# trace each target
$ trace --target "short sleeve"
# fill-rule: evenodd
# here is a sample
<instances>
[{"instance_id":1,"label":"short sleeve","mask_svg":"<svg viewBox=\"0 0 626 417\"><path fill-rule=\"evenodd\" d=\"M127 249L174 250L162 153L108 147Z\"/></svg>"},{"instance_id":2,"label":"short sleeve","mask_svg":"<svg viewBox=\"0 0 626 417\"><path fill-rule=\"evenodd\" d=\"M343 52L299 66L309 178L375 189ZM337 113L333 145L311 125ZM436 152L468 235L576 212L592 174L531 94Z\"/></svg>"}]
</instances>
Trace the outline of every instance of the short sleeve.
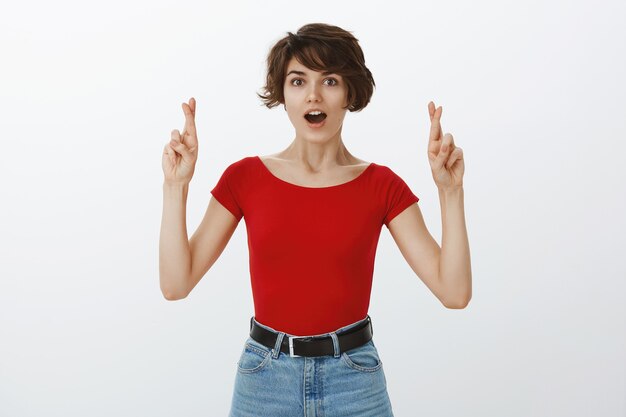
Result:
<instances>
[{"instance_id":1,"label":"short sleeve","mask_svg":"<svg viewBox=\"0 0 626 417\"><path fill-rule=\"evenodd\" d=\"M233 214L238 222L243 216L243 212L234 192L232 186L236 184L237 178L234 170L235 166L232 164L225 169L214 188L210 191L214 198Z\"/></svg>"},{"instance_id":2,"label":"short sleeve","mask_svg":"<svg viewBox=\"0 0 626 417\"><path fill-rule=\"evenodd\" d=\"M389 223L399 214L411 205L419 201L419 199L411 190L404 180L399 176L390 170L391 179L389 183L389 188L386 194L387 199L386 204L387 211L383 221L385 226L389 227Z\"/></svg>"}]
</instances>

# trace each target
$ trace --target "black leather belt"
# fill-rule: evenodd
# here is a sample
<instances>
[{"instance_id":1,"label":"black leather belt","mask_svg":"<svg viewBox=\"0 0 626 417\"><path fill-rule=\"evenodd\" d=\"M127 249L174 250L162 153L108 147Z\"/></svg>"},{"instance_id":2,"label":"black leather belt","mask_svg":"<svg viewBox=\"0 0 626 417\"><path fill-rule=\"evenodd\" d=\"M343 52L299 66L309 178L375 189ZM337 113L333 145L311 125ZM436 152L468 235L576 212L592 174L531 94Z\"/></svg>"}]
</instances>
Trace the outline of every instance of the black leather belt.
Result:
<instances>
[{"instance_id":1,"label":"black leather belt","mask_svg":"<svg viewBox=\"0 0 626 417\"><path fill-rule=\"evenodd\" d=\"M282 342L280 351L286 353L293 357L305 356L308 357L330 355L334 355L334 348L333 341L331 336L289 336L285 333ZM340 353L363 345L371 340L373 336L373 329L369 314L364 322L337 335L340 349ZM269 348L274 348L278 334L275 332L255 324L253 315L250 320L250 335L253 339Z\"/></svg>"}]
</instances>

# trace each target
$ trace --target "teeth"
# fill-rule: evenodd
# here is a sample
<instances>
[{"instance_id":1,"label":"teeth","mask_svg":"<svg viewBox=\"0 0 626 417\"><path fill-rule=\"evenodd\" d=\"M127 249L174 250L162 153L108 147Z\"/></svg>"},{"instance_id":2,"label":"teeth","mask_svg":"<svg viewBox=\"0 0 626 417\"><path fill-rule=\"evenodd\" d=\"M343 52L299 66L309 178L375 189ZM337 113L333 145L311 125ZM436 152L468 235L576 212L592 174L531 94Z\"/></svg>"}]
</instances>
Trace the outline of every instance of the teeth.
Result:
<instances>
[{"instance_id":1,"label":"teeth","mask_svg":"<svg viewBox=\"0 0 626 417\"><path fill-rule=\"evenodd\" d=\"M313 111L307 114L314 115L318 115L322 113L321 111Z\"/></svg>"}]
</instances>

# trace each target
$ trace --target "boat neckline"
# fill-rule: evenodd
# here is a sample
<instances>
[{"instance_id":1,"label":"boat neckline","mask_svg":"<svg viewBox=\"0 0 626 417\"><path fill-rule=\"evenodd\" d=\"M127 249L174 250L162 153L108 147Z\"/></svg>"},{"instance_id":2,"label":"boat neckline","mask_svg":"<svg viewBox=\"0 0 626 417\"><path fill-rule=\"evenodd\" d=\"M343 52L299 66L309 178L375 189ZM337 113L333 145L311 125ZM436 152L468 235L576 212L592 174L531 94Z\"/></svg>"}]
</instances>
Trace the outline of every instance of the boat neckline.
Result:
<instances>
[{"instance_id":1,"label":"boat neckline","mask_svg":"<svg viewBox=\"0 0 626 417\"><path fill-rule=\"evenodd\" d=\"M316 187L312 187L295 184L284 180L280 178L273 174L265 164L259 155L256 155L255 158L262 166L265 172L267 172L270 176L274 178L278 181L293 187L305 189L332 189L349 185L354 183L361 179L376 164L374 162L370 162L368 166L356 177L346 182L338 184L328 186Z\"/></svg>"}]
</instances>

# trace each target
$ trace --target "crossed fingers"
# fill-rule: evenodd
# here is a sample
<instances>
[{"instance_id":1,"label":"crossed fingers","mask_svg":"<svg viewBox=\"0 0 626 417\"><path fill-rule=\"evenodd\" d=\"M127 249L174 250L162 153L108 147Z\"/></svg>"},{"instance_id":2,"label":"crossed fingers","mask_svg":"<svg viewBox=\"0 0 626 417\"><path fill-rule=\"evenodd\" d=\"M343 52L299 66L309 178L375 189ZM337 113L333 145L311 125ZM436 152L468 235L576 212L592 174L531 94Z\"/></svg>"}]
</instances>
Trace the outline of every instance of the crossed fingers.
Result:
<instances>
[{"instance_id":1,"label":"crossed fingers","mask_svg":"<svg viewBox=\"0 0 626 417\"><path fill-rule=\"evenodd\" d=\"M431 101L428 105L429 112L431 123L429 142L429 151L438 154L441 147L445 145L449 147L448 151L451 152L456 148L452 134L448 133L444 135L440 121L442 113L442 105L435 109L435 104Z\"/></svg>"}]
</instances>

